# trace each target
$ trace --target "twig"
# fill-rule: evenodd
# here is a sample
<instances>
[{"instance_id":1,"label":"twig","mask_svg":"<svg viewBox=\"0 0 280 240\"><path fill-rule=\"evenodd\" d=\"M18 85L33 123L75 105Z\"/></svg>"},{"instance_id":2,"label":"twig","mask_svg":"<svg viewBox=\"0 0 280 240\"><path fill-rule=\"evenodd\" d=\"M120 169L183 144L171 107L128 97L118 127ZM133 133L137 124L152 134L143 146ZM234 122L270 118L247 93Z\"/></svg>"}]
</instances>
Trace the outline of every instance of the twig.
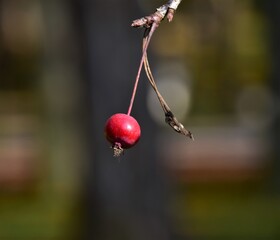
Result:
<instances>
[{"instance_id":1,"label":"twig","mask_svg":"<svg viewBox=\"0 0 280 240\"><path fill-rule=\"evenodd\" d=\"M152 26L153 23L155 23L159 24L163 18L164 20L165 16L170 23L173 19L175 12L182 0L169 0L167 3L157 8L157 11L147 16L134 20L131 25L133 27L144 27L148 28Z\"/></svg>"},{"instance_id":2,"label":"twig","mask_svg":"<svg viewBox=\"0 0 280 240\"><path fill-rule=\"evenodd\" d=\"M171 22L174 16L175 11L182 0L171 0L167 3L158 8L156 12L150 15L133 21L132 24L133 27L144 27L146 28L144 32L143 41L143 48L142 57L139 68L134 89L136 89L139 80L140 74L143 64L144 64L145 71L149 81L158 98L165 115L165 122L172 127L172 129L179 133L189 137L194 140L192 133L185 128L182 123L179 122L172 112L170 108L160 93L157 87L153 76L150 68L147 56L147 49L151 39L155 31L164 17L166 16L169 22ZM128 112L129 115L130 113L132 105L131 103ZM133 95L132 102L133 103L134 96Z\"/></svg>"}]
</instances>

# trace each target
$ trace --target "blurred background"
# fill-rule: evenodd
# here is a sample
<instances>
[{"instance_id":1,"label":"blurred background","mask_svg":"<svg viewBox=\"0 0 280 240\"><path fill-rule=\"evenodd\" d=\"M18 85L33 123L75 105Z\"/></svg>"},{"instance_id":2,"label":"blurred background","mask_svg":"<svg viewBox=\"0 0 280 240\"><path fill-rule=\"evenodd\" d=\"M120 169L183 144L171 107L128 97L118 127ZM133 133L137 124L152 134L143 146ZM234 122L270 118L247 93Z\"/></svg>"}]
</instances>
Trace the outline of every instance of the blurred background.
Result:
<instances>
[{"instance_id":1,"label":"blurred background","mask_svg":"<svg viewBox=\"0 0 280 240\"><path fill-rule=\"evenodd\" d=\"M103 129L107 118L118 111L126 114L140 59L143 29L131 29L131 21L151 13L165 2L157 0L97 0L93 1L83 0L0 0L0 240L42 239L47 240L76 239L127 240L150 239L249 240L254 239L273 240L280 239L280 125L279 105L280 89L280 49L279 44L280 2L276 0L184 0L179 7L172 23L162 22L152 40L149 50L151 67L160 90L176 116L194 134L195 142L176 133L164 123L164 115L143 71L132 114L142 127L141 141L117 160L112 155L112 150L104 137Z\"/></svg>"}]
</instances>

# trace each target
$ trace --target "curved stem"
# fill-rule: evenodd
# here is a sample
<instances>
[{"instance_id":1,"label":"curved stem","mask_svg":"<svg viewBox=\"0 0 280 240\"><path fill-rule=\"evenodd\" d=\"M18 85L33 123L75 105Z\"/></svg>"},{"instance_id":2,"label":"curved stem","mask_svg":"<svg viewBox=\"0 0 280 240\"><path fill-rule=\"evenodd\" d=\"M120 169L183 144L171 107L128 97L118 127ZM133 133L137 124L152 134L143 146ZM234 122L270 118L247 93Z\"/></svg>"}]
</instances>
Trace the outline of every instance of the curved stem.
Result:
<instances>
[{"instance_id":1,"label":"curved stem","mask_svg":"<svg viewBox=\"0 0 280 240\"><path fill-rule=\"evenodd\" d=\"M143 49L142 56L138 70L134 86L130 102L128 110L127 115L130 115L132 110L133 105L136 93L139 81L141 72L146 55L148 46L150 42L151 37L157 26L157 24L153 24L151 28L146 30L149 30L148 37L145 45ZM147 32L145 30L145 33L144 34Z\"/></svg>"}]
</instances>

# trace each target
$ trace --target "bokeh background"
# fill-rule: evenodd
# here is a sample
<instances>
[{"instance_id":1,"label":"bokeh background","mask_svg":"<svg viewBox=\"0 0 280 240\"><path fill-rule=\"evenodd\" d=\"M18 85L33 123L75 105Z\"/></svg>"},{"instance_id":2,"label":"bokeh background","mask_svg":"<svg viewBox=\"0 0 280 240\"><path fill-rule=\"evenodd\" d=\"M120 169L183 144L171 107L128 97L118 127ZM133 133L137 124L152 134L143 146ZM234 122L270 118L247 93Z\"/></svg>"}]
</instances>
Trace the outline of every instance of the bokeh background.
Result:
<instances>
[{"instance_id":1,"label":"bokeh background","mask_svg":"<svg viewBox=\"0 0 280 240\"><path fill-rule=\"evenodd\" d=\"M141 55L142 29L131 29L130 21L151 13L165 1L155 0L94 0L0 0L0 240L24 240L39 239L50 240L73 239L127 240L150 239L257 240L280 240L280 118L279 111L280 81L280 51L279 44L280 2L276 0L183 0L172 23L163 22L153 37L149 51L151 66L160 90L175 114L194 135L195 142L173 132L164 122L164 116L143 71L132 114L142 127L141 141L119 159L115 159L103 131L106 119L114 113L127 111Z\"/></svg>"}]
</instances>

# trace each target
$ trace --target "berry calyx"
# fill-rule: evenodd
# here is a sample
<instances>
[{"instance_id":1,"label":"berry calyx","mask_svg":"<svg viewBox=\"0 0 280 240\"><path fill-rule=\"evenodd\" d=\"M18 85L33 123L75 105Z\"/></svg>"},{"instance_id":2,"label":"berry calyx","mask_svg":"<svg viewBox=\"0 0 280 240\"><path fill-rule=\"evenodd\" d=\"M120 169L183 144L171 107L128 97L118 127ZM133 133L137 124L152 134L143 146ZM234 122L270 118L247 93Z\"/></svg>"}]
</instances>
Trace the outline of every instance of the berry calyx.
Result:
<instances>
[{"instance_id":1,"label":"berry calyx","mask_svg":"<svg viewBox=\"0 0 280 240\"><path fill-rule=\"evenodd\" d=\"M119 156L123 153L124 149L127 149L133 146L139 141L141 133L141 130L139 125L136 119L131 116L130 115L121 113L117 113L117 114L112 115L107 121L105 125L105 135L107 140L112 144L112 148L114 149L114 156L118 157Z\"/></svg>"}]
</instances>

